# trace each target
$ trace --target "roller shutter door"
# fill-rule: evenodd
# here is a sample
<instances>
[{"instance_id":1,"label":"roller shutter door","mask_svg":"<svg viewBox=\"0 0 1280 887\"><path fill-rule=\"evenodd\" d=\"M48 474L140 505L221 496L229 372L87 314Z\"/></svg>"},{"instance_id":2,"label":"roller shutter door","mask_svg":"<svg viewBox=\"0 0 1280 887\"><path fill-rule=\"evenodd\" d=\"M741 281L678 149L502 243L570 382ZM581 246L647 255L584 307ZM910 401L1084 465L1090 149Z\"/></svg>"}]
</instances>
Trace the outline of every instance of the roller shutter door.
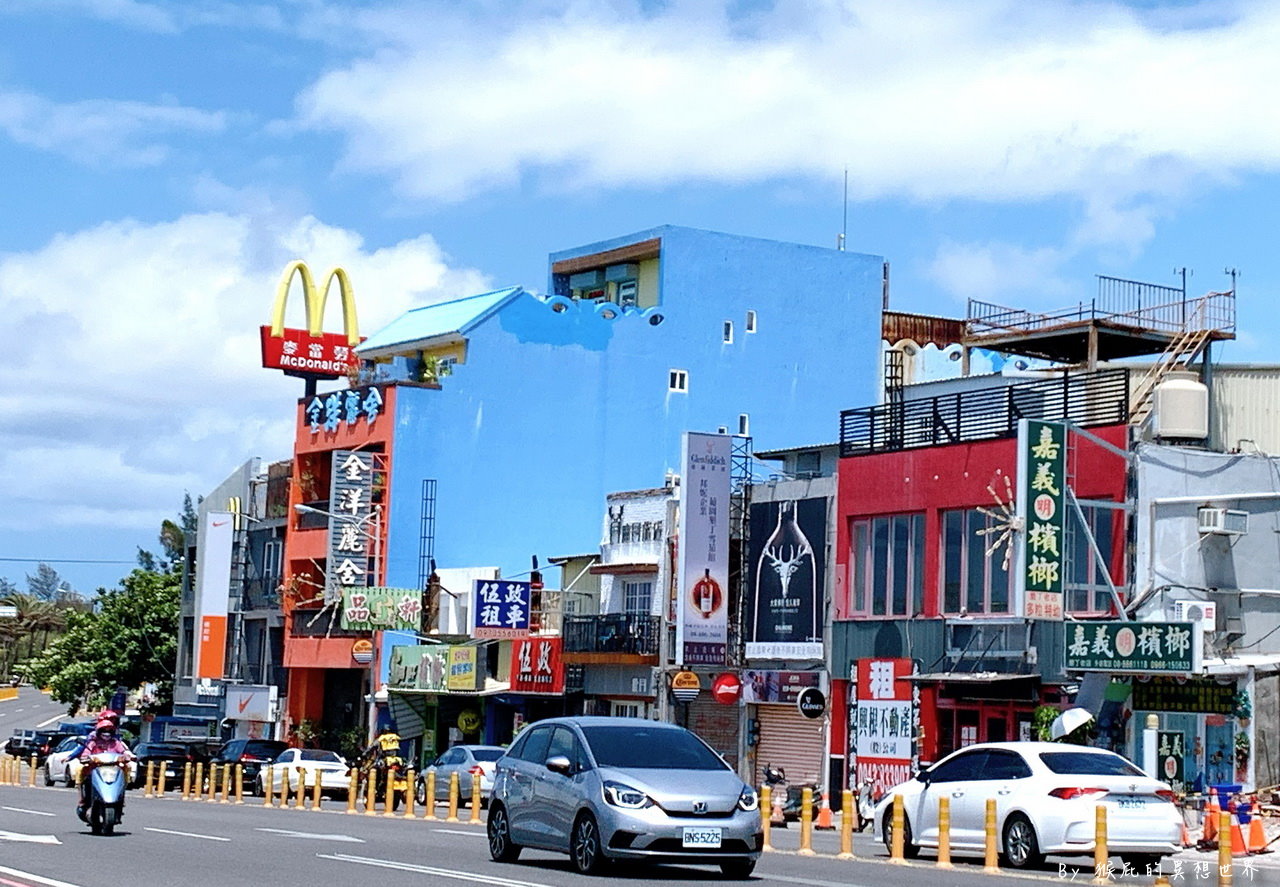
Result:
<instances>
[{"instance_id":1,"label":"roller shutter door","mask_svg":"<svg viewBox=\"0 0 1280 887\"><path fill-rule=\"evenodd\" d=\"M760 737L756 749L756 785L763 785L763 770L767 764L784 769L788 782L793 785L804 784L820 785L823 756L823 719L804 718L794 706L774 705L756 705L755 710L760 729Z\"/></svg>"}]
</instances>

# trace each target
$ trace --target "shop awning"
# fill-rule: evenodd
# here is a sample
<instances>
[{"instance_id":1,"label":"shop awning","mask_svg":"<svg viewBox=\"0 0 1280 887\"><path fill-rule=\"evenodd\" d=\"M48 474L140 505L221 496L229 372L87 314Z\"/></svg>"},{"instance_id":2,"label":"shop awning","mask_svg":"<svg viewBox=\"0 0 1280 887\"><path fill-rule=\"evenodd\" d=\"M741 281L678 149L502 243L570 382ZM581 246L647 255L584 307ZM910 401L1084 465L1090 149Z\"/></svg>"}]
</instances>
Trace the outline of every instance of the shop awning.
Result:
<instances>
[{"instance_id":1,"label":"shop awning","mask_svg":"<svg viewBox=\"0 0 1280 887\"><path fill-rule=\"evenodd\" d=\"M486 678L485 687L477 690L468 691L454 690L441 691L412 688L388 688L390 695L446 697L473 697L490 696L510 691L510 683Z\"/></svg>"},{"instance_id":2,"label":"shop awning","mask_svg":"<svg viewBox=\"0 0 1280 887\"><path fill-rule=\"evenodd\" d=\"M655 562L628 562L622 563L596 564L589 567L588 572L593 575L625 575L649 573L656 573L659 569L659 564Z\"/></svg>"},{"instance_id":3,"label":"shop awning","mask_svg":"<svg viewBox=\"0 0 1280 887\"><path fill-rule=\"evenodd\" d=\"M1216 657L1207 657L1203 659L1203 671L1210 675L1246 675L1250 669L1266 672L1280 671L1280 654L1249 654L1222 658Z\"/></svg>"},{"instance_id":4,"label":"shop awning","mask_svg":"<svg viewBox=\"0 0 1280 887\"><path fill-rule=\"evenodd\" d=\"M983 683L1013 681L1038 680L1041 676L1037 674L1012 674L992 672L935 672L908 676L906 680L915 682L938 683L944 682L967 683Z\"/></svg>"}]
</instances>

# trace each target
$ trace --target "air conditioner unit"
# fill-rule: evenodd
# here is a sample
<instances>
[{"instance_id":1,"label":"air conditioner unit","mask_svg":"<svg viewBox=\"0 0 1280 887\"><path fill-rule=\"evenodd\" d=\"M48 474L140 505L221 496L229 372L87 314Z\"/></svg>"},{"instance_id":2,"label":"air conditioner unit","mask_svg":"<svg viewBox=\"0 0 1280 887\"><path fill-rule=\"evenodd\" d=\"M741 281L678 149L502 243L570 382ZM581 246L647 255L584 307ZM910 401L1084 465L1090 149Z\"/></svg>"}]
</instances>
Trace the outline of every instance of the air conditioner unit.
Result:
<instances>
[{"instance_id":1,"label":"air conditioner unit","mask_svg":"<svg viewBox=\"0 0 1280 887\"><path fill-rule=\"evenodd\" d=\"M1218 507L1205 506L1198 509L1198 530L1200 534L1231 535L1245 535L1248 531L1248 513L1241 510L1229 509Z\"/></svg>"},{"instance_id":2,"label":"air conditioner unit","mask_svg":"<svg viewBox=\"0 0 1280 887\"><path fill-rule=\"evenodd\" d=\"M1216 624L1216 603L1191 600L1180 600L1174 602L1174 609L1175 621L1186 621L1198 623L1203 631L1214 631Z\"/></svg>"}]
</instances>

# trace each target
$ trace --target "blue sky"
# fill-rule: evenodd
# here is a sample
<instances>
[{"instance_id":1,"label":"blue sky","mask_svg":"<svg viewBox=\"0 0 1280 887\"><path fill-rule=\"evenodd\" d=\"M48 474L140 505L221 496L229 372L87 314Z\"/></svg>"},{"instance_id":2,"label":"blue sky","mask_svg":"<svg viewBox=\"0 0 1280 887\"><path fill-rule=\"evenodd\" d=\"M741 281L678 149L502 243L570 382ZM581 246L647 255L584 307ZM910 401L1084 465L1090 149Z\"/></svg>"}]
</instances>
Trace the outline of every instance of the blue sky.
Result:
<instances>
[{"instance_id":1,"label":"blue sky","mask_svg":"<svg viewBox=\"0 0 1280 887\"><path fill-rule=\"evenodd\" d=\"M9 343L0 450L0 575L19 581L45 559L82 591L114 585L183 499L210 489L247 457L286 458L299 383L260 369L257 341L281 268L292 258L348 268L356 288L363 331L372 332L406 308L510 283L543 288L547 252L668 223L830 246L841 228L842 170L849 169L848 249L886 256L891 263L893 307L958 317L969 296L1028 308L1057 308L1092 296L1096 272L1172 284L1174 268L1190 267L1192 293L1228 288L1224 267L1240 268L1240 340L1220 352L1226 361L1273 361L1274 207L1280 197L1280 125L1273 90L1280 77L1280 5L1260 2L1150 3L900 0L894 3L565 0L394 3L224 0L4 0L0 5L0 307Z\"/></svg>"}]
</instances>

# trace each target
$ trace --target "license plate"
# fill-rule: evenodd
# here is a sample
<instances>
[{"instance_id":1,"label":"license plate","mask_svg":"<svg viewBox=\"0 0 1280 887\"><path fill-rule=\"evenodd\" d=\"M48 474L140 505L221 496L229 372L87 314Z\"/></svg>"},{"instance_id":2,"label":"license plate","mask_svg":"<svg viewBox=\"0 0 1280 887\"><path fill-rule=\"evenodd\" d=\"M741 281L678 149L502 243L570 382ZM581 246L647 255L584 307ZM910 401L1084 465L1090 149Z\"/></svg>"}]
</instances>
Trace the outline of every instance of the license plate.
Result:
<instances>
[{"instance_id":1,"label":"license plate","mask_svg":"<svg viewBox=\"0 0 1280 887\"><path fill-rule=\"evenodd\" d=\"M1131 797L1123 797L1119 799L1119 807L1122 809L1136 809L1145 807L1145 799L1137 796Z\"/></svg>"},{"instance_id":2,"label":"license plate","mask_svg":"<svg viewBox=\"0 0 1280 887\"><path fill-rule=\"evenodd\" d=\"M696 827L684 827L682 831L682 846L686 848L720 848L722 840L722 830L718 828Z\"/></svg>"}]
</instances>

